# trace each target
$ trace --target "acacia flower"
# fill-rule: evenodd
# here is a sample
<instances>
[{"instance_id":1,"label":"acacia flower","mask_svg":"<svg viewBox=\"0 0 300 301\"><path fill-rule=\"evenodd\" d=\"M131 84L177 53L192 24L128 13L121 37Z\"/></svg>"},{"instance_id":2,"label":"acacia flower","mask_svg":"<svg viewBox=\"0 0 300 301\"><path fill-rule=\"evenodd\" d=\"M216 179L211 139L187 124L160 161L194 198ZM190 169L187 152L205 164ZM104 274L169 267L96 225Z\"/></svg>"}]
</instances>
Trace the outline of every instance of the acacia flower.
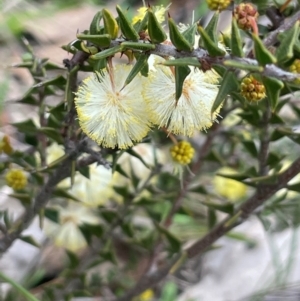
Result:
<instances>
[{"instance_id":1,"label":"acacia flower","mask_svg":"<svg viewBox=\"0 0 300 301\"><path fill-rule=\"evenodd\" d=\"M87 247L87 242L79 227L85 224L95 225L100 223L99 218L93 214L92 210L81 205L73 202L69 200L69 204L65 207L57 207L59 215L59 219L58 223L53 223L49 219L45 225L45 231L48 236L52 238L56 246L64 248L73 252L75 252Z\"/></svg>"},{"instance_id":2,"label":"acacia flower","mask_svg":"<svg viewBox=\"0 0 300 301\"><path fill-rule=\"evenodd\" d=\"M179 135L192 136L196 130L204 130L210 127L218 114L218 109L211 117L211 109L218 92L218 87L215 83L215 76L210 79L211 72L204 72L198 69L192 68L190 73L184 81L183 86L182 94L177 103L175 99L175 78L169 67L157 65L155 72L149 73L148 82L143 91L144 96L148 106L150 118L152 122L160 127L166 127L169 132Z\"/></svg>"},{"instance_id":3,"label":"acacia flower","mask_svg":"<svg viewBox=\"0 0 300 301\"><path fill-rule=\"evenodd\" d=\"M0 153L3 152L8 155L10 155L13 151L13 149L11 145L9 137L5 135L2 139L2 141L0 143Z\"/></svg>"},{"instance_id":4,"label":"acacia flower","mask_svg":"<svg viewBox=\"0 0 300 301\"><path fill-rule=\"evenodd\" d=\"M145 110L145 103L141 94L143 88L141 75L137 75L128 85L123 88L126 79L132 67L125 65L117 65L110 74L106 70L101 73L96 73L85 79L76 94L75 103L78 115L80 125L85 134L102 146L112 148L118 147L124 149L133 146L133 142L137 142L141 140L147 135L149 128L148 114Z\"/></svg>"},{"instance_id":5,"label":"acacia flower","mask_svg":"<svg viewBox=\"0 0 300 301\"><path fill-rule=\"evenodd\" d=\"M27 178L23 170L19 169L11 169L6 173L5 178L7 185L11 187L15 190L21 190L25 188L27 184Z\"/></svg>"}]
</instances>

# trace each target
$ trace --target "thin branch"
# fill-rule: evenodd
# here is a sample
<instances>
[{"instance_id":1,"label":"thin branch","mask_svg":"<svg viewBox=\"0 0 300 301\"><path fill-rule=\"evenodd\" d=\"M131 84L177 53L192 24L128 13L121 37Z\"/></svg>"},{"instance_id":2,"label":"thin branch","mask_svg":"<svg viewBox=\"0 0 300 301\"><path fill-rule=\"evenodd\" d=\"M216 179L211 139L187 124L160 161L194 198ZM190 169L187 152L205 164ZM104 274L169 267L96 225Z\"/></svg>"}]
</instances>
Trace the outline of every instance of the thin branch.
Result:
<instances>
[{"instance_id":1,"label":"thin branch","mask_svg":"<svg viewBox=\"0 0 300 301\"><path fill-rule=\"evenodd\" d=\"M290 180L300 172L300 158L298 158L286 171L279 175L275 184L269 185L265 185L261 191L258 191L238 208L233 216L229 216L220 223L202 238L196 242L185 251L188 258L192 258L203 253L217 240L233 228L243 220L249 217L250 214L254 212L254 210L260 206L279 190L285 187ZM154 286L167 276L176 263L184 254L180 254L153 274L144 277L129 291L123 296L114 300L115 301L130 301L133 297L138 295L145 290Z\"/></svg>"}]
</instances>

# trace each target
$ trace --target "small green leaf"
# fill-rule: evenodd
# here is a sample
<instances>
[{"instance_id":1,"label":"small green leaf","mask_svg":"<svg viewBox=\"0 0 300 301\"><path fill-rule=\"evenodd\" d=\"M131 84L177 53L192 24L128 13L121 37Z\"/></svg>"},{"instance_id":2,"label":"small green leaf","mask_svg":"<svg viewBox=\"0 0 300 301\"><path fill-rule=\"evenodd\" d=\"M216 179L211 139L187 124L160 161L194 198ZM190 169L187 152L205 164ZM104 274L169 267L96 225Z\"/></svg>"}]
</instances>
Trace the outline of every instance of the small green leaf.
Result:
<instances>
[{"instance_id":1,"label":"small green leaf","mask_svg":"<svg viewBox=\"0 0 300 301\"><path fill-rule=\"evenodd\" d=\"M217 216L215 210L211 208L208 208L208 215L207 219L208 224L208 228L211 229L216 225L217 221Z\"/></svg>"},{"instance_id":2,"label":"small green leaf","mask_svg":"<svg viewBox=\"0 0 300 301\"><path fill-rule=\"evenodd\" d=\"M46 127L42 127L38 129L38 131L44 133L47 137L52 139L59 144L61 144L63 143L63 139L61 135L55 128Z\"/></svg>"},{"instance_id":3,"label":"small green leaf","mask_svg":"<svg viewBox=\"0 0 300 301\"><path fill-rule=\"evenodd\" d=\"M155 49L155 45L150 43L138 42L122 42L121 45L124 49L138 50L145 51L153 50Z\"/></svg>"},{"instance_id":4,"label":"small green leaf","mask_svg":"<svg viewBox=\"0 0 300 301\"><path fill-rule=\"evenodd\" d=\"M271 77L262 77L262 80L266 90L267 98L270 104L272 111L274 112L276 108L279 99L280 93L280 91L284 86L283 82L275 78Z\"/></svg>"},{"instance_id":5,"label":"small green leaf","mask_svg":"<svg viewBox=\"0 0 300 301\"><path fill-rule=\"evenodd\" d=\"M278 40L279 38L280 44L278 48L277 46L276 52L276 56L279 63L283 63L293 58L293 54L294 54L293 50L299 34L299 23L300 25L299 19L291 28L278 35Z\"/></svg>"},{"instance_id":6,"label":"small green leaf","mask_svg":"<svg viewBox=\"0 0 300 301\"><path fill-rule=\"evenodd\" d=\"M267 64L273 64L277 62L277 60L275 56L266 48L262 41L256 34L252 34L252 37L254 42L254 46L255 56L260 65L264 66Z\"/></svg>"},{"instance_id":7,"label":"small green leaf","mask_svg":"<svg viewBox=\"0 0 300 301\"><path fill-rule=\"evenodd\" d=\"M175 22L174 21L170 16L168 19L169 30L170 38L172 43L178 51L189 51L189 52L193 50L193 45L191 45L185 37L180 32Z\"/></svg>"},{"instance_id":8,"label":"small green leaf","mask_svg":"<svg viewBox=\"0 0 300 301\"><path fill-rule=\"evenodd\" d=\"M240 34L240 30L237 25L236 19L234 18L232 18L232 22L231 37L231 54L238 57L243 57L244 55L242 44L242 39Z\"/></svg>"},{"instance_id":9,"label":"small green leaf","mask_svg":"<svg viewBox=\"0 0 300 301\"><path fill-rule=\"evenodd\" d=\"M232 92L234 92L238 90L239 89L239 85L235 74L232 71L228 70L225 74L222 81L219 91L212 107L211 114L213 114L220 106L223 102L226 97Z\"/></svg>"},{"instance_id":10,"label":"small green leaf","mask_svg":"<svg viewBox=\"0 0 300 301\"><path fill-rule=\"evenodd\" d=\"M299 192L300 192L300 183L295 183L297 184L293 184L287 185L287 189L292 191Z\"/></svg>"},{"instance_id":11,"label":"small green leaf","mask_svg":"<svg viewBox=\"0 0 300 301\"><path fill-rule=\"evenodd\" d=\"M158 21L151 7L149 7L148 10L147 15L148 13L148 33L152 42L156 44L158 44L164 42L167 38L167 36L164 29L160 23Z\"/></svg>"},{"instance_id":12,"label":"small green leaf","mask_svg":"<svg viewBox=\"0 0 300 301\"><path fill-rule=\"evenodd\" d=\"M118 35L119 26L116 20L113 16L107 9L103 9L102 12L104 24L104 29L105 33L110 34L108 35L112 38L110 39L116 39Z\"/></svg>"},{"instance_id":13,"label":"small green leaf","mask_svg":"<svg viewBox=\"0 0 300 301\"><path fill-rule=\"evenodd\" d=\"M232 203L226 202L228 203L223 203L221 204L209 201L202 201L201 203L206 206L212 209L217 210L222 212L227 213L231 215L234 213L234 205Z\"/></svg>"},{"instance_id":14,"label":"small green leaf","mask_svg":"<svg viewBox=\"0 0 300 301\"><path fill-rule=\"evenodd\" d=\"M181 96L184 82L186 78L190 73L191 71L189 67L187 66L175 66L175 96L176 104Z\"/></svg>"},{"instance_id":15,"label":"small green leaf","mask_svg":"<svg viewBox=\"0 0 300 301\"><path fill-rule=\"evenodd\" d=\"M21 236L20 239L25 242L34 246L38 248L40 248L40 244L37 243L35 239L31 236Z\"/></svg>"},{"instance_id":16,"label":"small green leaf","mask_svg":"<svg viewBox=\"0 0 300 301\"><path fill-rule=\"evenodd\" d=\"M255 65L245 63L230 59L226 59L225 61L224 59L224 65L227 67L232 67L237 69L255 72L261 72L265 69L261 66Z\"/></svg>"},{"instance_id":17,"label":"small green leaf","mask_svg":"<svg viewBox=\"0 0 300 301\"><path fill-rule=\"evenodd\" d=\"M105 48L110 46L111 38L112 37L108 34L96 35L78 34L77 33L77 37L78 39L88 41L100 47ZM87 51L85 52L91 53L91 51ZM82 48L82 45L81 46Z\"/></svg>"},{"instance_id":18,"label":"small green leaf","mask_svg":"<svg viewBox=\"0 0 300 301\"><path fill-rule=\"evenodd\" d=\"M190 45L194 45L195 43L195 38L197 30L197 24L195 23L189 27L182 33L184 37L190 44Z\"/></svg>"},{"instance_id":19,"label":"small green leaf","mask_svg":"<svg viewBox=\"0 0 300 301\"><path fill-rule=\"evenodd\" d=\"M170 246L171 250L171 251L175 253L180 251L181 249L181 242L170 232L158 223L154 221L154 224L157 229L160 233L164 235L164 236L168 242Z\"/></svg>"},{"instance_id":20,"label":"small green leaf","mask_svg":"<svg viewBox=\"0 0 300 301\"><path fill-rule=\"evenodd\" d=\"M173 301L177 299L178 292L178 288L176 284L173 282L168 281L168 282L165 283L162 289L160 300L161 301Z\"/></svg>"},{"instance_id":21,"label":"small green leaf","mask_svg":"<svg viewBox=\"0 0 300 301\"><path fill-rule=\"evenodd\" d=\"M219 20L219 15L220 15L218 11L216 11L205 28L205 31L210 39L216 44L218 43L217 31L217 27Z\"/></svg>"},{"instance_id":22,"label":"small green leaf","mask_svg":"<svg viewBox=\"0 0 300 301\"><path fill-rule=\"evenodd\" d=\"M258 152L256 146L254 142L250 140L245 140L247 141L242 141L242 143L248 152L255 158L259 157L258 156Z\"/></svg>"},{"instance_id":23,"label":"small green leaf","mask_svg":"<svg viewBox=\"0 0 300 301\"><path fill-rule=\"evenodd\" d=\"M67 199L68 199L72 200L76 202L80 202L80 201L77 197L70 193L66 190L61 188L58 188L56 187L52 194L54 195L52 196L61 197Z\"/></svg>"},{"instance_id":24,"label":"small green leaf","mask_svg":"<svg viewBox=\"0 0 300 301\"><path fill-rule=\"evenodd\" d=\"M201 64L197 58L193 57L194 58L180 58L176 59L166 60L159 64L166 66L190 66L201 67Z\"/></svg>"},{"instance_id":25,"label":"small green leaf","mask_svg":"<svg viewBox=\"0 0 300 301\"><path fill-rule=\"evenodd\" d=\"M119 16L119 23L121 30L122 33L127 40L137 41L139 40L139 36L135 29L134 28L131 22L123 11L122 9L118 4L116 7L117 12Z\"/></svg>"},{"instance_id":26,"label":"small green leaf","mask_svg":"<svg viewBox=\"0 0 300 301\"><path fill-rule=\"evenodd\" d=\"M14 123L12 125L17 128L20 132L28 134L35 135L37 132L37 128L34 122L30 119L27 120L22 122Z\"/></svg>"},{"instance_id":27,"label":"small green leaf","mask_svg":"<svg viewBox=\"0 0 300 301\"><path fill-rule=\"evenodd\" d=\"M199 41L203 42L203 44L206 49L211 56L224 56L226 52L218 47L217 43L212 40L204 29L200 26L198 26L198 31L201 36L201 38Z\"/></svg>"},{"instance_id":28,"label":"small green leaf","mask_svg":"<svg viewBox=\"0 0 300 301\"><path fill-rule=\"evenodd\" d=\"M93 19L90 25L89 33L92 35L96 35L100 33L100 22L102 18L102 11L98 11L100 12L97 12L93 18Z\"/></svg>"},{"instance_id":29,"label":"small green leaf","mask_svg":"<svg viewBox=\"0 0 300 301\"><path fill-rule=\"evenodd\" d=\"M8 196L19 200L23 205L27 205L31 204L31 199L32 199L30 195L27 193L22 193L18 192L20 193L12 193L8 195Z\"/></svg>"},{"instance_id":30,"label":"small green leaf","mask_svg":"<svg viewBox=\"0 0 300 301\"><path fill-rule=\"evenodd\" d=\"M19 284L13 280L2 273L0 271L0 279L4 280L3 281L8 283L16 290L28 301L39 301L38 299L27 290Z\"/></svg>"},{"instance_id":31,"label":"small green leaf","mask_svg":"<svg viewBox=\"0 0 300 301\"><path fill-rule=\"evenodd\" d=\"M94 60L98 60L103 59L108 57L113 56L117 53L122 51L123 49L124 48L120 45L118 45L111 48L106 49L94 55L91 55L90 58Z\"/></svg>"},{"instance_id":32,"label":"small green leaf","mask_svg":"<svg viewBox=\"0 0 300 301\"><path fill-rule=\"evenodd\" d=\"M69 266L71 269L75 269L79 265L80 261L76 254L70 251L66 250L65 250L67 257L68 255L69 262Z\"/></svg>"},{"instance_id":33,"label":"small green leaf","mask_svg":"<svg viewBox=\"0 0 300 301\"><path fill-rule=\"evenodd\" d=\"M149 165L146 162L141 155L131 148L132 149L127 149L126 152L132 156L135 157L141 161L141 163L143 163L146 168L150 169Z\"/></svg>"},{"instance_id":34,"label":"small green leaf","mask_svg":"<svg viewBox=\"0 0 300 301\"><path fill-rule=\"evenodd\" d=\"M32 86L34 88L38 88L44 86L53 85L59 87L65 87L66 82L67 80L61 75L60 75L56 77L46 81L40 82Z\"/></svg>"},{"instance_id":35,"label":"small green leaf","mask_svg":"<svg viewBox=\"0 0 300 301\"><path fill-rule=\"evenodd\" d=\"M46 217L55 223L59 223L59 214L57 210L55 209L50 208L46 208L44 211L44 216Z\"/></svg>"},{"instance_id":36,"label":"small green leaf","mask_svg":"<svg viewBox=\"0 0 300 301\"><path fill-rule=\"evenodd\" d=\"M120 219L118 212L116 210L103 208L104 209L101 209L100 213L104 220L108 222L109 223L111 223L116 220Z\"/></svg>"}]
</instances>

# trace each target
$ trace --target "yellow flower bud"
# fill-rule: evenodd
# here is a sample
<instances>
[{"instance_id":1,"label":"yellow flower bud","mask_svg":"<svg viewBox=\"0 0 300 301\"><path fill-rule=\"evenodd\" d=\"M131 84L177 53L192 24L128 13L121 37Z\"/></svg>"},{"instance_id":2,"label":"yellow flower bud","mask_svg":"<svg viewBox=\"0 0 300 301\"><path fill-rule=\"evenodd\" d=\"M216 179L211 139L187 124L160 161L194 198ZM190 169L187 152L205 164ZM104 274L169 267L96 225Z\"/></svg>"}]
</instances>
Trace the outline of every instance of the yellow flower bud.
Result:
<instances>
[{"instance_id":1,"label":"yellow flower bud","mask_svg":"<svg viewBox=\"0 0 300 301\"><path fill-rule=\"evenodd\" d=\"M231 1L229 0L206 0L208 6L210 10L224 10L230 5Z\"/></svg>"},{"instance_id":2,"label":"yellow flower bud","mask_svg":"<svg viewBox=\"0 0 300 301\"><path fill-rule=\"evenodd\" d=\"M21 190L25 188L27 184L27 178L25 174L22 170L18 169L11 169L6 173L5 178L7 185L11 187L15 190Z\"/></svg>"},{"instance_id":3,"label":"yellow flower bud","mask_svg":"<svg viewBox=\"0 0 300 301\"><path fill-rule=\"evenodd\" d=\"M255 21L257 21L259 15L256 8L250 3L241 3L235 7L233 14L237 21L237 25L240 26L238 27L244 30L248 30L252 28L250 20L250 18L254 18Z\"/></svg>"},{"instance_id":4,"label":"yellow flower bud","mask_svg":"<svg viewBox=\"0 0 300 301\"><path fill-rule=\"evenodd\" d=\"M253 102L257 102L264 98L266 96L265 92L265 88L263 84L257 80L251 75L249 76L244 78L241 83L241 93L248 101Z\"/></svg>"},{"instance_id":5,"label":"yellow flower bud","mask_svg":"<svg viewBox=\"0 0 300 301\"><path fill-rule=\"evenodd\" d=\"M172 157L174 161L178 162L179 164L186 165L190 163L191 162L194 155L195 150L194 149L189 142L185 141L180 141L180 142L172 147L171 146L170 152Z\"/></svg>"},{"instance_id":6,"label":"yellow flower bud","mask_svg":"<svg viewBox=\"0 0 300 301\"><path fill-rule=\"evenodd\" d=\"M148 289L143 292L143 293L138 296L138 300L141 301L149 301L153 299L154 297L154 293L152 289Z\"/></svg>"},{"instance_id":7,"label":"yellow flower bud","mask_svg":"<svg viewBox=\"0 0 300 301\"><path fill-rule=\"evenodd\" d=\"M300 76L300 59L295 59L293 63L289 68L290 72L297 74L299 74ZM299 78L294 81L294 82L298 84L300 84L300 78Z\"/></svg>"}]
</instances>

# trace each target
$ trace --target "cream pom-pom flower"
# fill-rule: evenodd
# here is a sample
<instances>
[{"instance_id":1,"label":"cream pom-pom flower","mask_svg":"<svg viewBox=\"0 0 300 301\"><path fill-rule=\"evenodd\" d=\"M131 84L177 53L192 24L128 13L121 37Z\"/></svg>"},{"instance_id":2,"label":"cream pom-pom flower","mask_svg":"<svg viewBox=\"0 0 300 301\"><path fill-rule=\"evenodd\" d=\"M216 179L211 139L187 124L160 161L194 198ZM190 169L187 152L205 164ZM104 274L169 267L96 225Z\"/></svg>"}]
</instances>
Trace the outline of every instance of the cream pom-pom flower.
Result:
<instances>
[{"instance_id":1,"label":"cream pom-pom flower","mask_svg":"<svg viewBox=\"0 0 300 301\"><path fill-rule=\"evenodd\" d=\"M81 250L87 247L87 242L79 227L84 224L88 224L95 225L100 224L100 219L93 213L91 209L85 207L80 204L75 203L71 200L65 208L59 207L55 208L59 211L59 222L55 223L49 220L46 220L45 226L44 230L47 235L52 238L56 246L62 247L73 252Z\"/></svg>"},{"instance_id":2,"label":"cream pom-pom flower","mask_svg":"<svg viewBox=\"0 0 300 301\"><path fill-rule=\"evenodd\" d=\"M85 79L79 88L75 98L75 104L77 111L80 125L83 131L93 140L104 147L125 149L132 146L136 142L141 141L147 134L149 130L149 124L148 115L145 109L146 104L142 96L143 81L140 74L136 76L128 85L123 88L126 79L132 67L127 65L119 64L108 73L106 70L101 73L96 73Z\"/></svg>"},{"instance_id":3,"label":"cream pom-pom flower","mask_svg":"<svg viewBox=\"0 0 300 301\"><path fill-rule=\"evenodd\" d=\"M175 134L179 134L187 136L192 136L196 130L204 130L211 127L218 114L218 110L211 115L211 109L219 89L216 84L216 75L211 71L208 73L195 68L191 68L191 72L184 81L183 86L182 94L177 103L175 97L175 77L171 68L156 64L156 70L149 75L148 83L145 87L143 93L149 109L151 121L160 127L166 127L168 131Z\"/></svg>"}]
</instances>

